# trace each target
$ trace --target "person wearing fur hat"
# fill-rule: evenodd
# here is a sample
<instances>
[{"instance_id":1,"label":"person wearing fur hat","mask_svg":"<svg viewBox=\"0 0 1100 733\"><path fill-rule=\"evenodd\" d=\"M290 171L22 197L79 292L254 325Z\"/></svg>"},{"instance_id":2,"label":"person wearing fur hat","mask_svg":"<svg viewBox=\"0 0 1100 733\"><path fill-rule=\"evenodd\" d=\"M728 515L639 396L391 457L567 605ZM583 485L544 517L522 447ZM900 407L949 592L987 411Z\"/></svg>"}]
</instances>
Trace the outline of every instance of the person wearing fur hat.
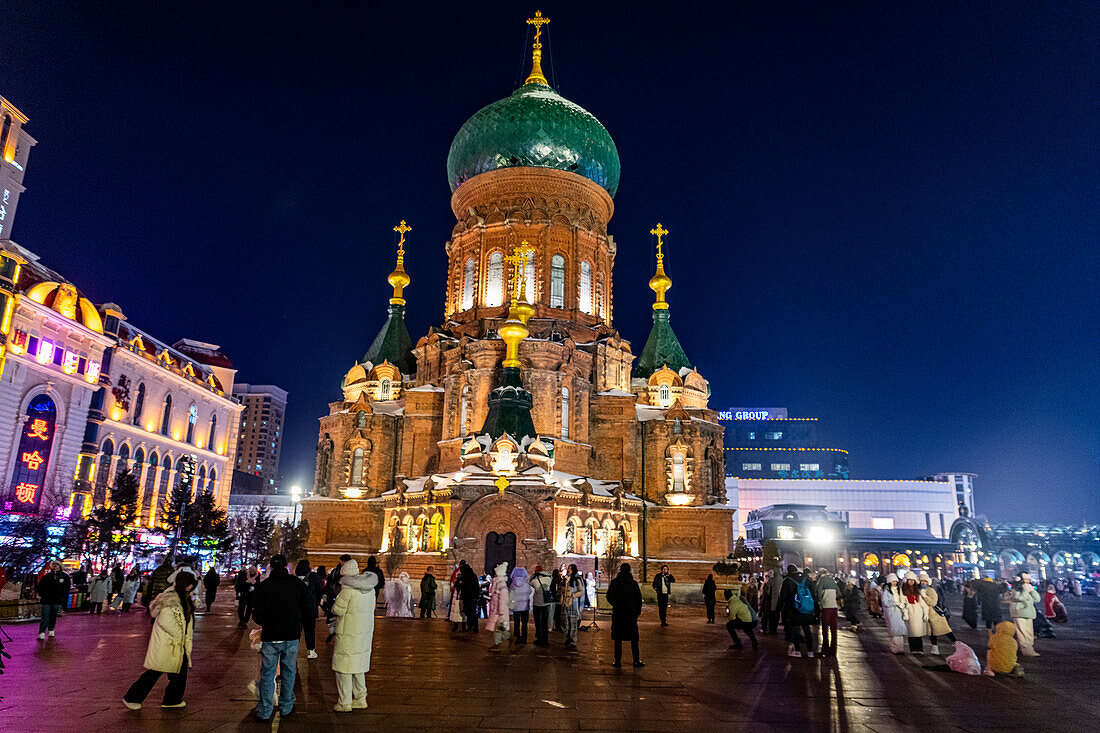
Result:
<instances>
[{"instance_id":1,"label":"person wearing fur hat","mask_svg":"<svg viewBox=\"0 0 1100 733\"><path fill-rule=\"evenodd\" d=\"M899 585L898 576L894 573L889 573L886 578L886 582L881 595L881 606L888 635L890 639L890 651L895 654L900 654L904 652L903 641L907 634L907 630L903 610L903 599Z\"/></svg>"},{"instance_id":2,"label":"person wearing fur hat","mask_svg":"<svg viewBox=\"0 0 1100 733\"><path fill-rule=\"evenodd\" d=\"M350 559L343 564L340 577L341 589L334 602L331 611L337 617L332 665L337 680L338 701L333 708L336 712L344 712L367 707L365 673L369 671L374 629L374 614L376 603L376 588L379 582L379 576L373 572L360 573L356 560Z\"/></svg>"},{"instance_id":3,"label":"person wearing fur hat","mask_svg":"<svg viewBox=\"0 0 1100 733\"><path fill-rule=\"evenodd\" d=\"M1022 571L1010 592L1010 613L1017 630L1016 635L1020 654L1024 656L1040 656L1034 649L1034 620L1036 616L1035 604L1040 602L1040 596L1031 583L1029 573Z\"/></svg>"},{"instance_id":4,"label":"person wearing fur hat","mask_svg":"<svg viewBox=\"0 0 1100 733\"><path fill-rule=\"evenodd\" d=\"M494 569L494 576L491 582L491 589L486 621L486 627L492 631L494 644L489 648L489 652L498 653L502 650L505 639L511 641L509 608L510 604L510 595L507 576L508 562L501 562Z\"/></svg>"},{"instance_id":5,"label":"person wearing fur hat","mask_svg":"<svg viewBox=\"0 0 1100 733\"><path fill-rule=\"evenodd\" d=\"M939 594L932 586L930 577L927 573L922 571L919 577L920 585L920 594L928 609L928 630L931 646L931 654L940 655L937 637L944 636L954 644L957 640L948 622L946 608L940 604Z\"/></svg>"},{"instance_id":6,"label":"person wearing fur hat","mask_svg":"<svg viewBox=\"0 0 1100 733\"><path fill-rule=\"evenodd\" d=\"M906 623L909 648L914 655L923 655L923 636L925 635L928 623L929 609L922 597L917 575L910 570L906 575L901 587L903 617Z\"/></svg>"},{"instance_id":7,"label":"person wearing fur hat","mask_svg":"<svg viewBox=\"0 0 1100 733\"><path fill-rule=\"evenodd\" d=\"M1018 643L1014 637L1017 629L1013 623L1008 621L1002 621L997 624L995 632L990 632L989 645L987 653L987 664L984 674L988 676L1002 675L1023 676L1023 671L1017 660Z\"/></svg>"}]
</instances>

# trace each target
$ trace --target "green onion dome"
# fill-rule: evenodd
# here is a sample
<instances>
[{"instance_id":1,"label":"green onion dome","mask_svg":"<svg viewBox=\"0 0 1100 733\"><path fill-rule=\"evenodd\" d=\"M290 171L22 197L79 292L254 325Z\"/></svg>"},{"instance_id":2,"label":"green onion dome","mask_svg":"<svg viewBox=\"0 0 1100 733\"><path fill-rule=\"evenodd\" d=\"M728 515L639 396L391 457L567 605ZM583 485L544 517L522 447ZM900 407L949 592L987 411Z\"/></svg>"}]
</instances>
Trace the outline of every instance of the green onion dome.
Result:
<instances>
[{"instance_id":1,"label":"green onion dome","mask_svg":"<svg viewBox=\"0 0 1100 733\"><path fill-rule=\"evenodd\" d=\"M452 142L447 164L449 182L452 192L466 181L481 173L502 168L519 167L547 167L578 174L600 185L614 198L620 175L620 162L616 147L609 133L592 114L561 96L548 86L538 83L527 83L512 94L479 110L463 125Z\"/></svg>"}]
</instances>

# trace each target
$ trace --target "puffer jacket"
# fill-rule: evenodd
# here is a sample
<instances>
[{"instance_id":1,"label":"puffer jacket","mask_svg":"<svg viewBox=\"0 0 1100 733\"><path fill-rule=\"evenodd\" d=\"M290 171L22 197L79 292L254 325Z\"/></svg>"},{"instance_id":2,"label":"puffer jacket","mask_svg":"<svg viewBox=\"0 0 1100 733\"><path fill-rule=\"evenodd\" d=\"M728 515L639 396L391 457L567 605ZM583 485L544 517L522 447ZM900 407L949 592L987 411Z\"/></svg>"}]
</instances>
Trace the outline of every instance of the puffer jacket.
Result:
<instances>
[{"instance_id":1,"label":"puffer jacket","mask_svg":"<svg viewBox=\"0 0 1100 733\"><path fill-rule=\"evenodd\" d=\"M921 596L928 609L928 634L935 636L944 636L953 632L946 618L936 611L935 607L938 602L938 594L936 590L929 586L923 586L921 589Z\"/></svg>"},{"instance_id":2,"label":"puffer jacket","mask_svg":"<svg viewBox=\"0 0 1100 733\"><path fill-rule=\"evenodd\" d=\"M1013 589L1009 595L1011 600L1010 605L1010 615L1015 618L1033 619L1036 618L1036 613L1035 604L1041 601L1040 597L1034 586L1029 583L1024 583L1020 589Z\"/></svg>"},{"instance_id":3,"label":"puffer jacket","mask_svg":"<svg viewBox=\"0 0 1100 733\"><path fill-rule=\"evenodd\" d=\"M492 587L486 621L486 628L496 630L499 625L508 626L509 616L510 595L505 575L506 567L497 573L492 580Z\"/></svg>"},{"instance_id":4,"label":"puffer jacket","mask_svg":"<svg viewBox=\"0 0 1100 733\"><path fill-rule=\"evenodd\" d=\"M89 602L94 603L101 603L107 601L111 591L112 581L109 576L100 576L93 581L90 588L89 597Z\"/></svg>"},{"instance_id":5,"label":"puffer jacket","mask_svg":"<svg viewBox=\"0 0 1100 733\"><path fill-rule=\"evenodd\" d=\"M377 573L369 572L360 575L356 560L349 560L343 566L341 574L341 589L332 606L332 613L337 617L336 634L332 665L333 671L352 674L369 672L373 638L376 597L375 589L379 581Z\"/></svg>"},{"instance_id":6,"label":"puffer jacket","mask_svg":"<svg viewBox=\"0 0 1100 733\"><path fill-rule=\"evenodd\" d=\"M185 653L189 668L191 664L193 629L193 619L187 620L179 597L175 590L170 588L164 591L153 600L149 610L154 622L144 662L144 667L151 670L170 673L179 673L182 667Z\"/></svg>"},{"instance_id":7,"label":"puffer jacket","mask_svg":"<svg viewBox=\"0 0 1100 733\"><path fill-rule=\"evenodd\" d=\"M514 601L513 608L514 611L521 612L530 610L533 593L529 581L529 575L527 570L522 567L516 567L512 572L510 578L511 582L510 589L512 597Z\"/></svg>"}]
</instances>

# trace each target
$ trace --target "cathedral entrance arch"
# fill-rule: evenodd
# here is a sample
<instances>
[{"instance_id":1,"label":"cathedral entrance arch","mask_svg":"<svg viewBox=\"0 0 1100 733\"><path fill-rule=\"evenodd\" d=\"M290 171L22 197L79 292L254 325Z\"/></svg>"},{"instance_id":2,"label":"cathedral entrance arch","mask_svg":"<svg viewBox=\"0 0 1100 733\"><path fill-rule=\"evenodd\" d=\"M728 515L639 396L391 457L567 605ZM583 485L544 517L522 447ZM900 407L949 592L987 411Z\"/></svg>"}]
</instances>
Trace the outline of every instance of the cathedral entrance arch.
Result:
<instances>
[{"instance_id":1,"label":"cathedral entrance arch","mask_svg":"<svg viewBox=\"0 0 1100 733\"><path fill-rule=\"evenodd\" d=\"M516 536L514 532L498 533L494 531L487 534L485 540L485 574L493 575L496 566L503 562L508 563L508 576L516 565Z\"/></svg>"}]
</instances>

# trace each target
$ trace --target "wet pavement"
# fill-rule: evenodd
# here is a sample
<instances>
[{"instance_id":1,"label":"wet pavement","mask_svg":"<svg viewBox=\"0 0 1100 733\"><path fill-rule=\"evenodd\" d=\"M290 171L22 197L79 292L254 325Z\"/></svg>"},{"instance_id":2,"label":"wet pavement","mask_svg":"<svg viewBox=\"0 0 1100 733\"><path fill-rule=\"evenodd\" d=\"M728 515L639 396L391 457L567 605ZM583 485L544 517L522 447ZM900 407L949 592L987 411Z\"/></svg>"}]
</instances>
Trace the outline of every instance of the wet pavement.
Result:
<instances>
[{"instance_id":1,"label":"wet pavement","mask_svg":"<svg viewBox=\"0 0 1100 733\"><path fill-rule=\"evenodd\" d=\"M253 721L253 702L245 685L258 674L259 655L250 649L247 633L238 629L229 596L196 622L194 658L183 710L160 709L163 677L140 711L127 711L120 698L140 672L149 629L148 617L140 607L125 615L68 615L59 621L57 638L39 643L36 623L5 626L13 640L4 646L13 656L0 680L0 731L57 733L61 731L259 731L470 730L776 731L781 730L1006 730L1083 731L1100 729L1100 598L1066 599L1071 624L1056 627L1058 639L1036 641L1042 657L1022 660L1027 675L1022 679L974 677L933 669L943 658L889 655L882 622L871 621L857 634L841 629L837 659L792 659L780 638L762 637L760 650L731 651L722 625L706 625L702 608L674 607L668 628L658 626L655 607L646 606L640 626L644 669L613 668L609 619L600 618L601 629L581 633L579 653L565 652L562 633L553 633L549 650L526 644L515 654L490 655L491 634L452 634L448 622L378 618L368 688L369 709L339 714L331 710L337 696L323 624L318 624L320 658L308 661L301 645L295 714L265 726ZM961 640L973 646L984 663L985 632L955 628ZM961 627L957 607L951 621Z\"/></svg>"}]
</instances>

